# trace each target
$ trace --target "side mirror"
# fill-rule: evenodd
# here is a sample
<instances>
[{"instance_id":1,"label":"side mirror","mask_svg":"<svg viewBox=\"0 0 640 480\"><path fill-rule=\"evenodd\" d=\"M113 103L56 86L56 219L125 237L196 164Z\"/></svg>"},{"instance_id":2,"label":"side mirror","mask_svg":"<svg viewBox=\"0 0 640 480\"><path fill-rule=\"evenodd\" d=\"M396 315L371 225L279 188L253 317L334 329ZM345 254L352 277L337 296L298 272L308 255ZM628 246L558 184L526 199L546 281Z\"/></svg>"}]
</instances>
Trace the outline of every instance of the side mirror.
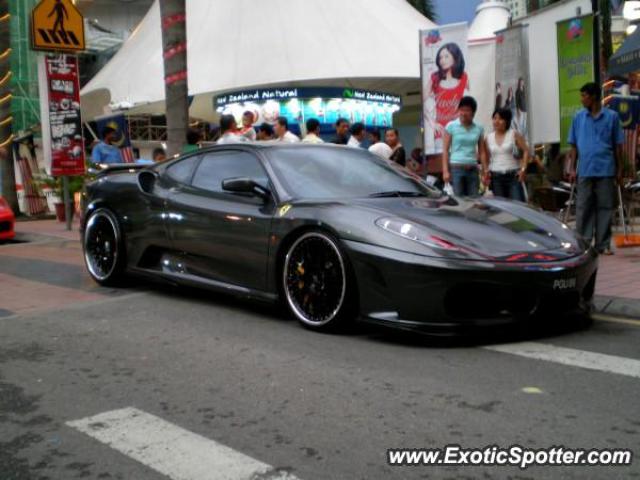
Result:
<instances>
[{"instance_id":1,"label":"side mirror","mask_svg":"<svg viewBox=\"0 0 640 480\"><path fill-rule=\"evenodd\" d=\"M154 186L157 179L157 172L150 170L144 170L139 173L137 178L139 187L143 193L151 194Z\"/></svg>"},{"instance_id":2,"label":"side mirror","mask_svg":"<svg viewBox=\"0 0 640 480\"><path fill-rule=\"evenodd\" d=\"M267 200L270 196L270 191L252 179L245 177L240 177L238 178L230 178L222 181L222 189L227 192L248 194L262 198L263 200Z\"/></svg>"}]
</instances>

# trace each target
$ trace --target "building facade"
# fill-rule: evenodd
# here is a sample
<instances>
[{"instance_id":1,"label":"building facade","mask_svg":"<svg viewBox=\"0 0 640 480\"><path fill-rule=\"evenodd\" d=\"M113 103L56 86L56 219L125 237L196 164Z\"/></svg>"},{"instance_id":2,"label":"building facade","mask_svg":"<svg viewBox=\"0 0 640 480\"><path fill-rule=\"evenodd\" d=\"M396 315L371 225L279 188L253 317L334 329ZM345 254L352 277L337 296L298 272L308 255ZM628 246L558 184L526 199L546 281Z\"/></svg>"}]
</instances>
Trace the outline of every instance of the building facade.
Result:
<instances>
[{"instance_id":1,"label":"building facade","mask_svg":"<svg viewBox=\"0 0 640 480\"><path fill-rule=\"evenodd\" d=\"M517 19L522 17L527 14L527 0L505 0L511 12L512 19Z\"/></svg>"},{"instance_id":2,"label":"building facade","mask_svg":"<svg viewBox=\"0 0 640 480\"><path fill-rule=\"evenodd\" d=\"M37 63L36 53L31 49L30 34L30 17L31 11L38 0L13 0L9 2L11 38L11 69L13 73L11 78L13 129L15 134L28 129L39 123L39 105Z\"/></svg>"},{"instance_id":3,"label":"building facade","mask_svg":"<svg viewBox=\"0 0 640 480\"><path fill-rule=\"evenodd\" d=\"M154 0L77 0L75 3L87 20L126 39L137 25L142 19L152 4Z\"/></svg>"},{"instance_id":4,"label":"building facade","mask_svg":"<svg viewBox=\"0 0 640 480\"><path fill-rule=\"evenodd\" d=\"M552 0L505 0L510 9L513 21L525 16L534 11L545 7L555 2Z\"/></svg>"}]
</instances>

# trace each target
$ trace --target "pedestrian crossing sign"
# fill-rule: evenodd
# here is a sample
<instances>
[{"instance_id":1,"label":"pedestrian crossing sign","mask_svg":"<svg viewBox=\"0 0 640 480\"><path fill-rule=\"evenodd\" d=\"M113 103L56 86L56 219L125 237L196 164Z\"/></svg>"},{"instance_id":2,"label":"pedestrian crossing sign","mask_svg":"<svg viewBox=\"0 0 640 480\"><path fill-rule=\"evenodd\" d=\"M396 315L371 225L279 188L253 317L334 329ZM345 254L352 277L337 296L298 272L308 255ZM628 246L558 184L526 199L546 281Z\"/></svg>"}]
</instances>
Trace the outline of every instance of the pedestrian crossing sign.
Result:
<instances>
[{"instance_id":1,"label":"pedestrian crossing sign","mask_svg":"<svg viewBox=\"0 0 640 480\"><path fill-rule=\"evenodd\" d=\"M42 0L33 8L31 20L31 27L32 48L36 50L71 51L81 51L85 49L84 23L83 16L71 0Z\"/></svg>"}]
</instances>

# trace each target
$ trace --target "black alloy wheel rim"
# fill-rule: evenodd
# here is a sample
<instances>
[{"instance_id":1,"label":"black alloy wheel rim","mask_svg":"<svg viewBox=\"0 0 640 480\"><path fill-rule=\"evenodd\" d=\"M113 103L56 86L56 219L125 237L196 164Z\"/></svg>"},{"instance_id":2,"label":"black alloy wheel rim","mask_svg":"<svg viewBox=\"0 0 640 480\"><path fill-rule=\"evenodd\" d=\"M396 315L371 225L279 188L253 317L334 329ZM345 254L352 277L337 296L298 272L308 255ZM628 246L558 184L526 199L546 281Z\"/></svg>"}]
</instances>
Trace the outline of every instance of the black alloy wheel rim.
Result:
<instances>
[{"instance_id":1,"label":"black alloy wheel rim","mask_svg":"<svg viewBox=\"0 0 640 480\"><path fill-rule=\"evenodd\" d=\"M115 268L118 256L117 245L118 240L115 226L111 218L103 212L96 212L89 220L87 224L85 236L85 261L90 272L97 280L105 280L112 274Z\"/></svg>"},{"instance_id":2,"label":"black alloy wheel rim","mask_svg":"<svg viewBox=\"0 0 640 480\"><path fill-rule=\"evenodd\" d=\"M344 262L336 244L326 236L319 233L308 233L299 238L292 246L285 260L284 275L284 283L287 300L289 305L300 320L308 325L321 326L331 322L338 314L344 301L346 285Z\"/></svg>"}]
</instances>

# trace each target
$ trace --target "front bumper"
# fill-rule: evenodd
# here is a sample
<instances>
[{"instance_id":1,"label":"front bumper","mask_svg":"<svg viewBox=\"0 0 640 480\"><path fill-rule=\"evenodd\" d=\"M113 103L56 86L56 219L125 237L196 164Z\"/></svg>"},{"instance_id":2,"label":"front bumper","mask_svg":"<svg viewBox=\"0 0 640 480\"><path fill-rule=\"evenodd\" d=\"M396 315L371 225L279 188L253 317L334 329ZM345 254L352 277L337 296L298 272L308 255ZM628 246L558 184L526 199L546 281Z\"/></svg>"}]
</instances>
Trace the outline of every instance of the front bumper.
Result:
<instances>
[{"instance_id":1,"label":"front bumper","mask_svg":"<svg viewBox=\"0 0 640 480\"><path fill-rule=\"evenodd\" d=\"M429 330L450 327L492 325L532 319L559 321L564 317L576 314L586 315L591 311L597 271L597 254L592 250L571 259L546 263L512 264L432 258L357 242L345 241L345 246L354 269L358 285L361 317L365 320L407 329Z\"/></svg>"}]
</instances>

